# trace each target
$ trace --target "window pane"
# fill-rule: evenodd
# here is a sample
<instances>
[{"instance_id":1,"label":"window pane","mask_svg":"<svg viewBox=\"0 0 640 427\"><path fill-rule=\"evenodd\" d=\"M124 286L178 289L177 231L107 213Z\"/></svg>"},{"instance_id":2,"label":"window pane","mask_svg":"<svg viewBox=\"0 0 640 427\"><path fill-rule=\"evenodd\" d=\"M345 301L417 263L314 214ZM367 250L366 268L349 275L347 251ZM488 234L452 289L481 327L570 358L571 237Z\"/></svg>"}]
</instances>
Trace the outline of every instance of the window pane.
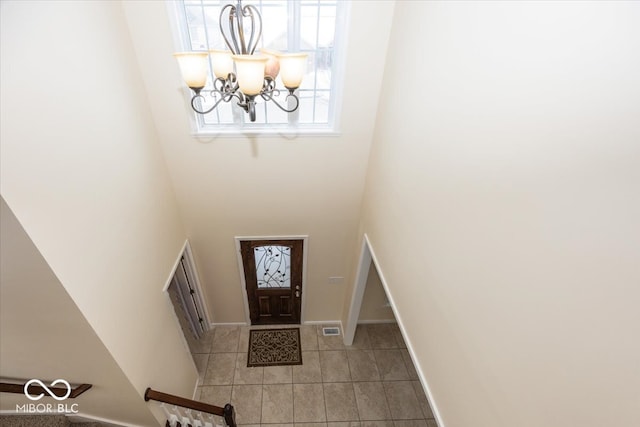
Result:
<instances>
[{"instance_id":1,"label":"window pane","mask_svg":"<svg viewBox=\"0 0 640 427\"><path fill-rule=\"evenodd\" d=\"M259 289L270 288L291 288L290 273L290 264L291 248L284 246L262 246L254 248L254 252L257 283Z\"/></svg>"},{"instance_id":2,"label":"window pane","mask_svg":"<svg viewBox=\"0 0 640 427\"><path fill-rule=\"evenodd\" d=\"M329 106L333 101L331 91L333 87L334 45L336 38L336 17L341 3L333 0L243 0L243 6L254 5L262 16L262 35L257 47L288 52L302 51L308 53L307 68L299 92L301 96L299 110L291 114L284 112L273 102L256 97L256 122L251 123L248 115L238 106L235 98L229 103L221 102L215 110L197 119L199 130L216 129L218 125L235 125L248 128L258 127L262 124L278 124L283 126L289 123L328 124L333 120L329 118L329 111L336 111ZM180 31L185 36L183 50L205 51L211 49L227 49L219 28L219 13L226 4L237 4L236 0L180 0L182 12L178 13ZM286 100L287 91L278 78L277 80L281 93L273 98L285 108L292 108ZM207 90L212 88L211 66L210 75L203 95L209 96ZM250 28L249 21L245 18L245 36L248 42ZM202 108L213 105L216 100L209 100Z\"/></svg>"}]
</instances>

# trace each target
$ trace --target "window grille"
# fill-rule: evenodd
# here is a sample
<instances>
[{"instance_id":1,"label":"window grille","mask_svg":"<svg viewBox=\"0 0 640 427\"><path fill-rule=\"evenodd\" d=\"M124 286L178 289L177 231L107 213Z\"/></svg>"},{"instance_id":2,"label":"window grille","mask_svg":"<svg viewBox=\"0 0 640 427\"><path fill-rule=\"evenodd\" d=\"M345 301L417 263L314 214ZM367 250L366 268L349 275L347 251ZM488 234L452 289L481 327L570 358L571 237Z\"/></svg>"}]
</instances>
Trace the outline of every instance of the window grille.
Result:
<instances>
[{"instance_id":1,"label":"window grille","mask_svg":"<svg viewBox=\"0 0 640 427\"><path fill-rule=\"evenodd\" d=\"M333 131L336 121L340 73L342 44L344 40L347 2L343 0L243 0L243 6L251 4L258 8L262 17L263 31L258 49L263 48L285 52L308 52L306 73L298 92L300 107L294 113L285 113L272 103L259 101L256 107L256 121L252 124L245 112L232 101L228 103L221 102L216 109L206 115L194 114L198 133L218 132L228 130L285 131L290 128L324 131ZM177 27L180 33L181 44L180 50L195 51L207 51L211 49L227 49L219 29L219 16L221 8L234 0L180 0L175 2L176 6ZM276 101L287 106L285 99L287 91L279 80L278 87L282 90ZM210 90L213 79L212 67L210 63L208 85L202 91Z\"/></svg>"}]
</instances>

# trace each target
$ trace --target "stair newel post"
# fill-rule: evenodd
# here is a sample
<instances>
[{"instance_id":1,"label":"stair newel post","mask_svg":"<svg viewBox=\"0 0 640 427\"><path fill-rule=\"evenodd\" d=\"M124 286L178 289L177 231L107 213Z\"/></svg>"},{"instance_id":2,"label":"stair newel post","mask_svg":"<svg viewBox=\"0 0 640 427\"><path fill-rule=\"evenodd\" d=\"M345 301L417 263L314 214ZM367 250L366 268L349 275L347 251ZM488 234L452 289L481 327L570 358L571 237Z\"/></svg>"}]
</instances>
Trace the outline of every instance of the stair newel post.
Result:
<instances>
[{"instance_id":1,"label":"stair newel post","mask_svg":"<svg viewBox=\"0 0 640 427\"><path fill-rule=\"evenodd\" d=\"M235 412L234 407L230 404L226 404L224 407L224 418L227 425L227 426L232 427L237 427L235 419Z\"/></svg>"}]
</instances>

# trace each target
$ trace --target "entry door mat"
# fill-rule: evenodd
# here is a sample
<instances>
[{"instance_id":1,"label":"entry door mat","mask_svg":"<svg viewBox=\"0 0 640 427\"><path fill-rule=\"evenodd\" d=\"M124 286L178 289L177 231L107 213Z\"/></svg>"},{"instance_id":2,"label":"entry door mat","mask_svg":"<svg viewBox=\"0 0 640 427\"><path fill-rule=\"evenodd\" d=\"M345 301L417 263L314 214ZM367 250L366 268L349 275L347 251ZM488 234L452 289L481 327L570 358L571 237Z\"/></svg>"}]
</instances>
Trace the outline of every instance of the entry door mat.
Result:
<instances>
[{"instance_id":1,"label":"entry door mat","mask_svg":"<svg viewBox=\"0 0 640 427\"><path fill-rule=\"evenodd\" d=\"M258 329L250 330L249 345L247 363L247 367L270 366L293 365L302 365L302 359L299 328L285 328L283 329Z\"/></svg>"}]
</instances>

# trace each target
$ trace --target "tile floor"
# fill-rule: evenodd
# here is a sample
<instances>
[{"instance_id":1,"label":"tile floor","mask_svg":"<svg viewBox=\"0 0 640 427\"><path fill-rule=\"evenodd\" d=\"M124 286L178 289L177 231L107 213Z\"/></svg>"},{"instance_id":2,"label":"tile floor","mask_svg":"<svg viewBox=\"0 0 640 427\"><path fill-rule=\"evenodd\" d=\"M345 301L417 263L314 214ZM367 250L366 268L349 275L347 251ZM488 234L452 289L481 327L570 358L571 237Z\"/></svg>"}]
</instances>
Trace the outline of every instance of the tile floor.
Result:
<instances>
[{"instance_id":1,"label":"tile floor","mask_svg":"<svg viewBox=\"0 0 640 427\"><path fill-rule=\"evenodd\" d=\"M199 341L191 343L193 355L200 372L200 385L196 396L197 400L221 406L229 402L235 407L237 424L245 426L268 425L318 427L437 427L436 423L399 330L396 324L359 324L353 346L345 347L340 336L322 336L322 326L300 326L303 361L303 365L271 367L246 367L249 332L249 326L218 326Z\"/></svg>"}]
</instances>

